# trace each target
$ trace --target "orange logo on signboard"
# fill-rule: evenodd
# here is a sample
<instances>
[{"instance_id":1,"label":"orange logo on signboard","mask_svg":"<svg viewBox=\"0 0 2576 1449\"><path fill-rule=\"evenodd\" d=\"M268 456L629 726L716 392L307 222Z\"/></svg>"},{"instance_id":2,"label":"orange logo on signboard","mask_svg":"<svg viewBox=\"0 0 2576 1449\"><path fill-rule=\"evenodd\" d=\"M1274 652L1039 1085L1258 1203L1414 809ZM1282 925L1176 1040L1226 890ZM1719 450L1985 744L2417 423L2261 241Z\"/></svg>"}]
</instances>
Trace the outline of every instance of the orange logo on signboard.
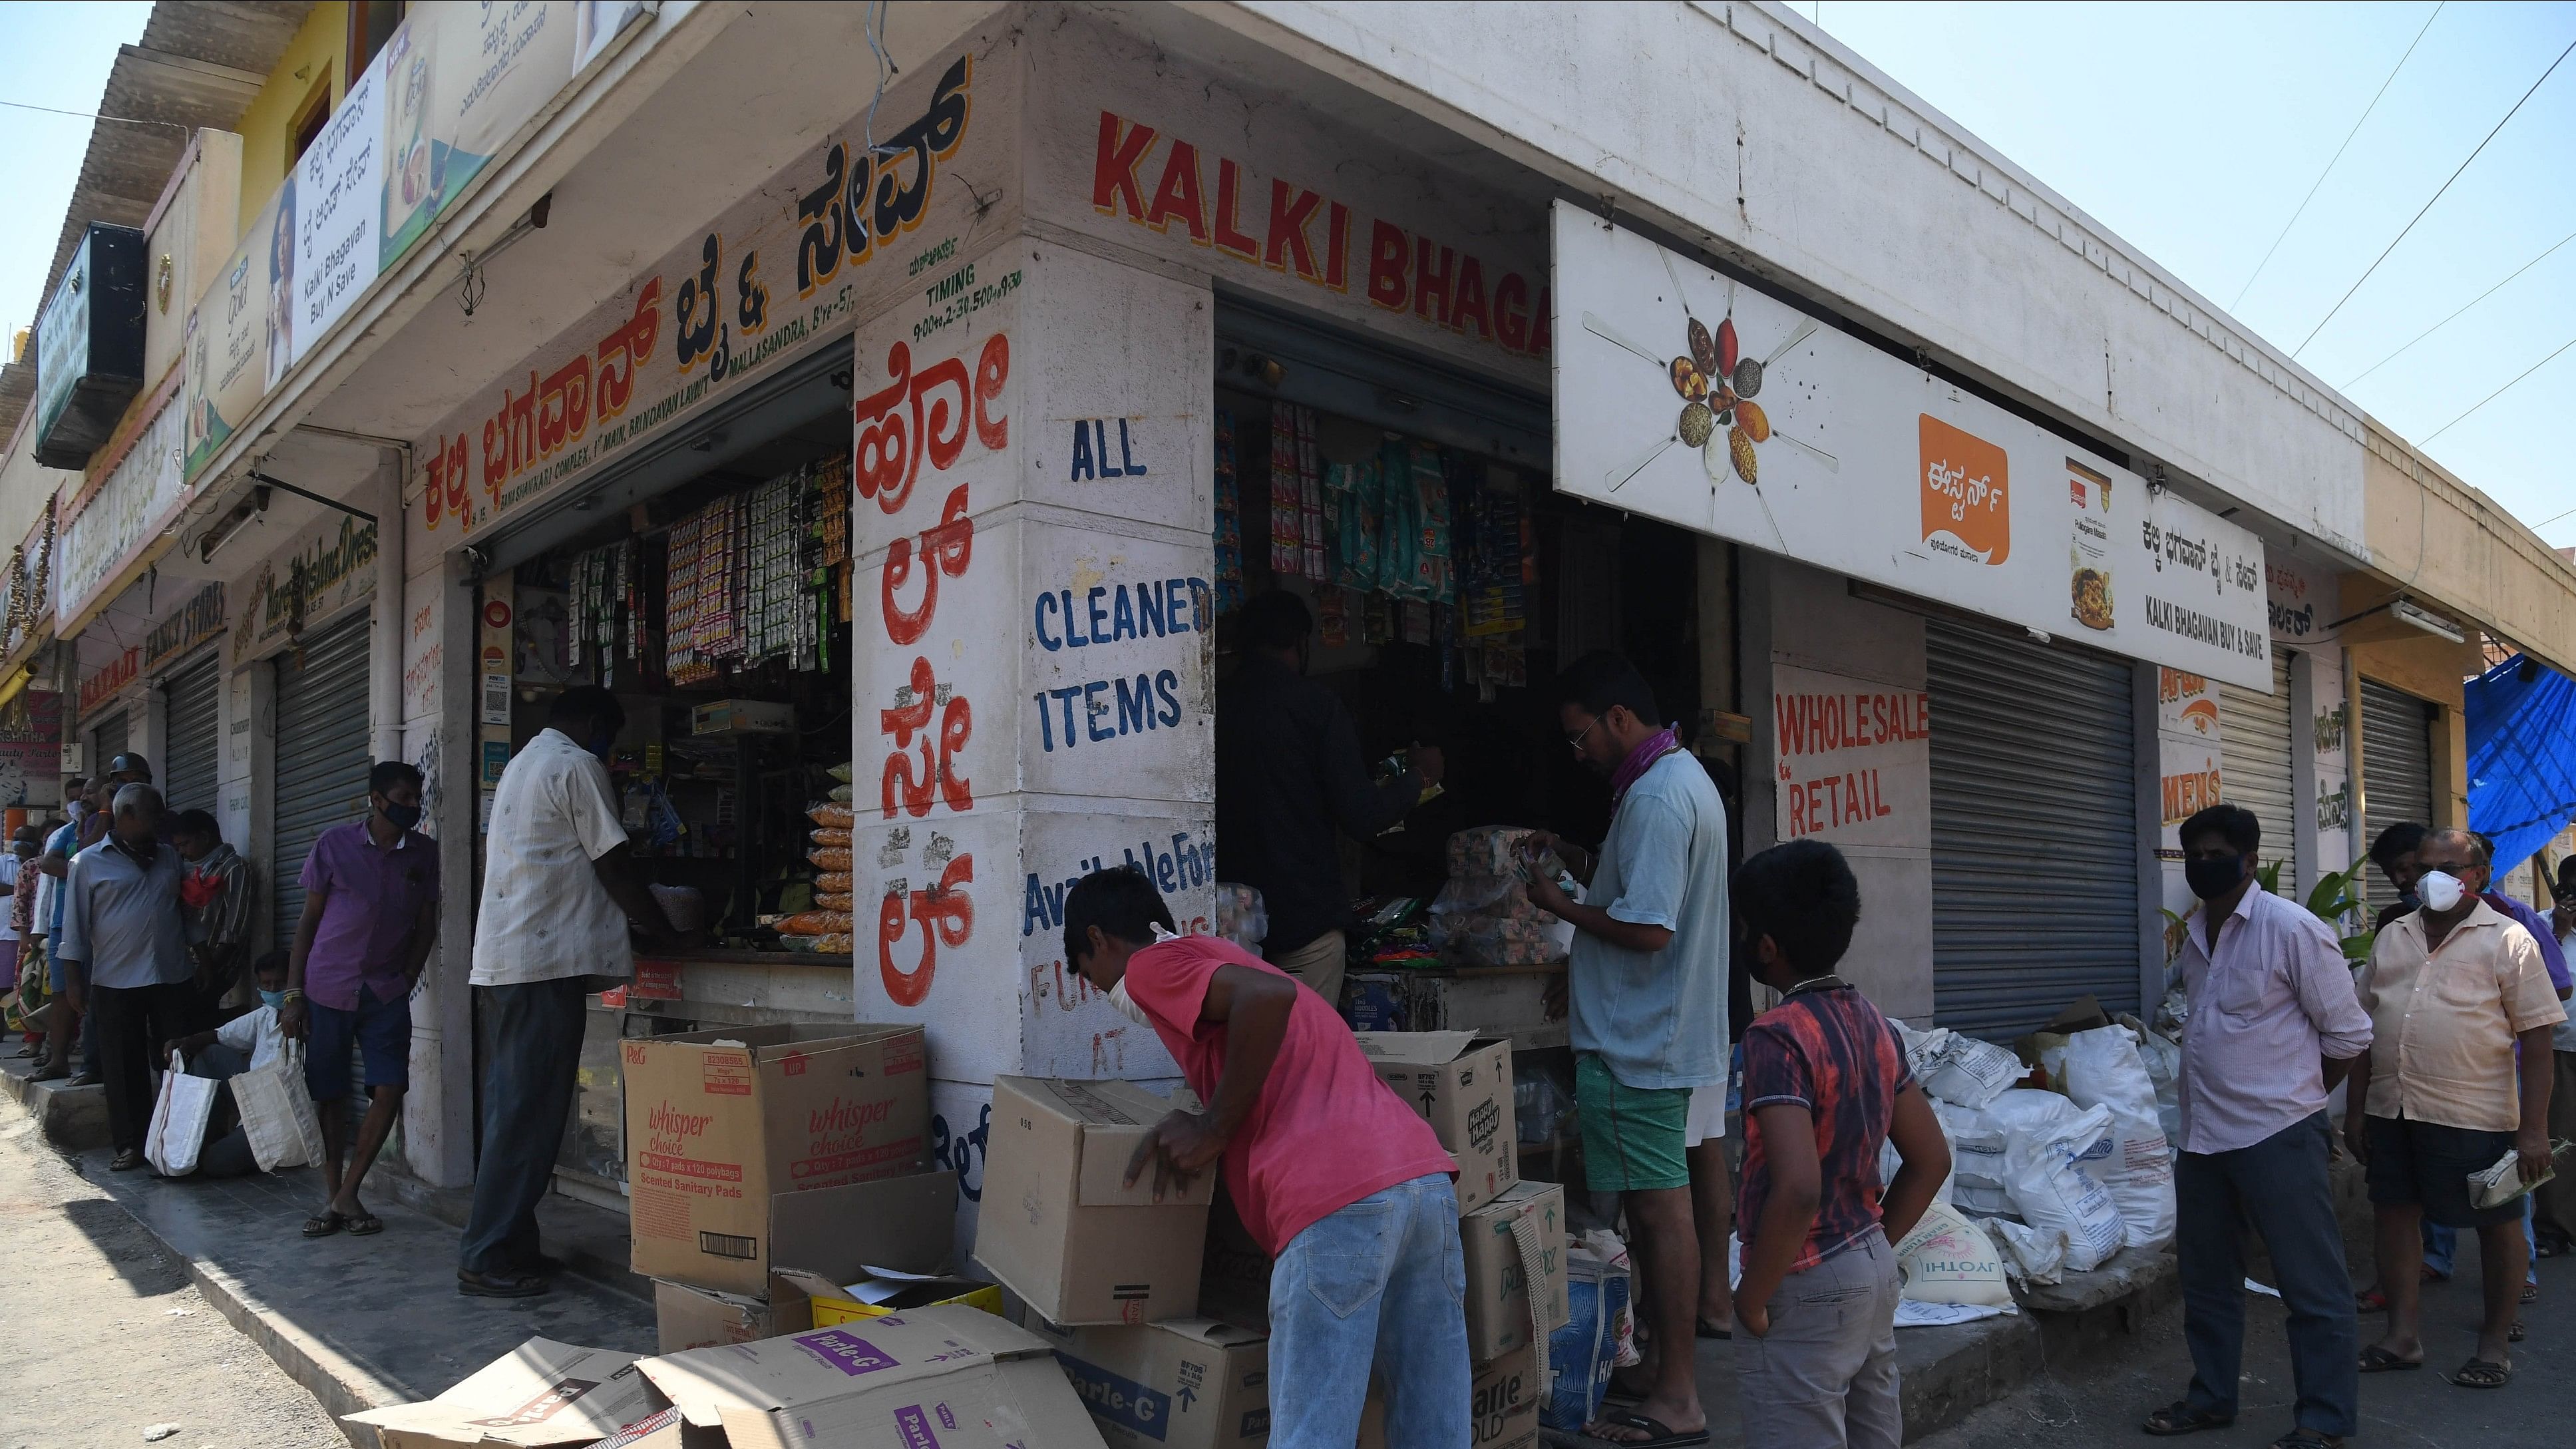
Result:
<instances>
[{"instance_id":1,"label":"orange logo on signboard","mask_svg":"<svg viewBox=\"0 0 2576 1449\"><path fill-rule=\"evenodd\" d=\"M1924 413L1919 420L1923 542L1936 550L1988 565L2002 564L2010 554L2010 524L2007 456L2003 449Z\"/></svg>"}]
</instances>

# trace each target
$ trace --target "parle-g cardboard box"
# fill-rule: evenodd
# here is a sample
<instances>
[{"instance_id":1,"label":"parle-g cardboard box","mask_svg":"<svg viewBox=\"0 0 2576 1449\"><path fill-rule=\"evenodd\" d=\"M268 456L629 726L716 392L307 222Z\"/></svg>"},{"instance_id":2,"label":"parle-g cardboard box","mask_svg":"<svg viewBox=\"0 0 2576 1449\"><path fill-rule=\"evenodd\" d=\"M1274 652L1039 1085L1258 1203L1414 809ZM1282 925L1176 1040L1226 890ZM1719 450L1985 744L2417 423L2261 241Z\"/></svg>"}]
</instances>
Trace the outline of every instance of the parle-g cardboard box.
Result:
<instances>
[{"instance_id":1,"label":"parle-g cardboard box","mask_svg":"<svg viewBox=\"0 0 2576 1449\"><path fill-rule=\"evenodd\" d=\"M929 1116L924 1028L915 1025L795 1024L725 1029L620 1042L624 1084L633 1270L648 1277L743 1295L764 1294L782 1213L792 1217L799 1206L779 1201L819 1190L918 1172L924 1162Z\"/></svg>"},{"instance_id":2,"label":"parle-g cardboard box","mask_svg":"<svg viewBox=\"0 0 2576 1449\"><path fill-rule=\"evenodd\" d=\"M1432 1125L1441 1145L1458 1160L1456 1191L1461 1213L1474 1210L1517 1181L1516 1133L1510 1039L1463 1031L1435 1032L1359 1032L1354 1037L1380 1079Z\"/></svg>"},{"instance_id":3,"label":"parle-g cardboard box","mask_svg":"<svg viewBox=\"0 0 2576 1449\"><path fill-rule=\"evenodd\" d=\"M1269 1438L1268 1334L1204 1318L1185 1318L1134 1326L1063 1327L1032 1320L1030 1328L1054 1344L1057 1358L1104 1439L1114 1446L1160 1446L1164 1449L1258 1449Z\"/></svg>"},{"instance_id":4,"label":"parle-g cardboard box","mask_svg":"<svg viewBox=\"0 0 2576 1449\"><path fill-rule=\"evenodd\" d=\"M1214 1166L1156 1202L1150 1166L1131 1187L1122 1182L1129 1162L1149 1130L1173 1105L1130 1082L996 1077L975 1251L976 1260L1048 1322L1070 1326L1153 1321L1198 1313L1201 1261Z\"/></svg>"},{"instance_id":5,"label":"parle-g cardboard box","mask_svg":"<svg viewBox=\"0 0 2576 1449\"><path fill-rule=\"evenodd\" d=\"M530 1449L559 1445L589 1445L669 1406L670 1402L638 1368L639 1355L577 1346L535 1337L432 1399L345 1415L346 1420L374 1427L380 1449L460 1449L464 1446L507 1445Z\"/></svg>"},{"instance_id":6,"label":"parle-g cardboard box","mask_svg":"<svg viewBox=\"0 0 2576 1449\"><path fill-rule=\"evenodd\" d=\"M1495 1200L1463 1217L1460 1228L1467 1275L1466 1316L1470 1357L1480 1362L1496 1359L1549 1334L1568 1320L1564 1197L1561 1185L1526 1181L1503 1191Z\"/></svg>"}]
</instances>

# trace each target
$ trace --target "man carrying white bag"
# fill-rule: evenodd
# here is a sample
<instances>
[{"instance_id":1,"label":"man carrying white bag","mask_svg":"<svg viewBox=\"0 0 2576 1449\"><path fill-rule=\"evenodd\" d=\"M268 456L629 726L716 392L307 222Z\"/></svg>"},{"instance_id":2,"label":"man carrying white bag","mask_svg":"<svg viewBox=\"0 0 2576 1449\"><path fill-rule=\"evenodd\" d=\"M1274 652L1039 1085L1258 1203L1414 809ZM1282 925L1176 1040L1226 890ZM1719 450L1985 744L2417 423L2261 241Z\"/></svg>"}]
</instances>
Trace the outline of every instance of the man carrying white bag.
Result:
<instances>
[{"instance_id":1,"label":"man carrying white bag","mask_svg":"<svg viewBox=\"0 0 2576 1449\"><path fill-rule=\"evenodd\" d=\"M256 974L262 1004L216 1027L163 1044L165 1069L145 1147L146 1158L160 1175L227 1177L319 1162L322 1152L318 1113L303 1083L303 1043L283 1037L277 1018L286 975L285 953L273 951L259 962Z\"/></svg>"}]
</instances>

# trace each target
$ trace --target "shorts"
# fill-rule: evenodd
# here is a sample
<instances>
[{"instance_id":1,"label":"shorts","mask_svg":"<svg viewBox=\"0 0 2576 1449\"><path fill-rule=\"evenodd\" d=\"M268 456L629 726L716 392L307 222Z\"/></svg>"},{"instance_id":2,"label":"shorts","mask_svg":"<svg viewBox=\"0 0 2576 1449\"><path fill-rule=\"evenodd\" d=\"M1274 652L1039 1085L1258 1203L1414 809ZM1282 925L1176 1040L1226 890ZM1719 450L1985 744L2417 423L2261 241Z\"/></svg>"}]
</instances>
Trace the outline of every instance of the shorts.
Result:
<instances>
[{"instance_id":1,"label":"shorts","mask_svg":"<svg viewBox=\"0 0 2576 1449\"><path fill-rule=\"evenodd\" d=\"M1722 1142L1726 1135L1728 1089L1723 1083L1690 1089L1684 1134L1684 1148L1696 1148L1704 1143Z\"/></svg>"},{"instance_id":2,"label":"shorts","mask_svg":"<svg viewBox=\"0 0 2576 1449\"><path fill-rule=\"evenodd\" d=\"M1690 1179L1684 1143L1691 1088L1645 1089L1620 1084L1598 1054L1579 1054L1576 1064L1576 1095L1587 1186L1595 1192L1649 1191L1689 1187Z\"/></svg>"},{"instance_id":3,"label":"shorts","mask_svg":"<svg viewBox=\"0 0 2576 1449\"><path fill-rule=\"evenodd\" d=\"M408 996L379 1002L362 985L356 1010L334 1008L307 999L308 1035L305 1074L309 1093L318 1104L334 1101L350 1096L352 1046L363 1057L363 1086L407 1088L411 1023Z\"/></svg>"},{"instance_id":4,"label":"shorts","mask_svg":"<svg viewBox=\"0 0 2576 1449\"><path fill-rule=\"evenodd\" d=\"M2369 1199L2376 1206L2420 1205L2427 1222L2453 1228L2487 1228L2521 1220L2524 1206L2520 1198L2487 1210L2474 1207L2466 1178L2493 1165L2512 1146L2513 1132L2485 1131L2403 1119L2366 1116L2365 1128L2369 1159L2365 1172Z\"/></svg>"}]
</instances>

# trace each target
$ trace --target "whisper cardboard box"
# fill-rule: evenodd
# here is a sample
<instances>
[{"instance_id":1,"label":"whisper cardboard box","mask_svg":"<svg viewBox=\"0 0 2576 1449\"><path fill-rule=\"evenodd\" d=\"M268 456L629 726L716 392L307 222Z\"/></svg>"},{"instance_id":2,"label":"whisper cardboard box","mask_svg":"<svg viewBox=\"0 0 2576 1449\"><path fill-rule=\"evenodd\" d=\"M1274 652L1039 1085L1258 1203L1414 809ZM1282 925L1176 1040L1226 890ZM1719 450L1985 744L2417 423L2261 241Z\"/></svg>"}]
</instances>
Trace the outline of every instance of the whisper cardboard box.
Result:
<instances>
[{"instance_id":1,"label":"whisper cardboard box","mask_svg":"<svg viewBox=\"0 0 2576 1449\"><path fill-rule=\"evenodd\" d=\"M663 1280L654 1285L659 1349L666 1354L712 1345L753 1341L839 1321L819 1316L812 1305L817 1298L841 1299L845 1285L869 1276L871 1267L924 1275L944 1274L951 1266L957 1185L954 1171L941 1170L771 1197L764 1257L771 1263L763 1295L727 1292Z\"/></svg>"},{"instance_id":2,"label":"whisper cardboard box","mask_svg":"<svg viewBox=\"0 0 2576 1449\"><path fill-rule=\"evenodd\" d=\"M1268 1334L1204 1318L1187 1318L1142 1325L1065 1328L1034 1320L1029 1327L1053 1343L1059 1363L1104 1439L1112 1446L1162 1446L1166 1449L1247 1449L1266 1444L1269 1436Z\"/></svg>"},{"instance_id":3,"label":"whisper cardboard box","mask_svg":"<svg viewBox=\"0 0 2576 1449\"><path fill-rule=\"evenodd\" d=\"M1461 1238L1467 1274L1466 1317L1470 1357L1480 1362L1495 1359L1534 1342L1532 1319L1538 1317L1534 1339L1541 1340L1568 1320L1563 1188L1556 1183L1519 1182L1461 1220Z\"/></svg>"},{"instance_id":4,"label":"whisper cardboard box","mask_svg":"<svg viewBox=\"0 0 2576 1449\"><path fill-rule=\"evenodd\" d=\"M924 1164L929 1118L924 1028L920 1026L797 1024L734 1028L621 1042L634 1270L649 1277L748 1296L764 1294L773 1244L774 1199L917 1172Z\"/></svg>"},{"instance_id":5,"label":"whisper cardboard box","mask_svg":"<svg viewBox=\"0 0 2576 1449\"><path fill-rule=\"evenodd\" d=\"M1102 1440L1042 1338L990 1314L960 1306L929 1308L743 1344L705 1348L644 1360L638 1367L696 1429L721 1427L731 1449L818 1445L857 1449L1101 1449Z\"/></svg>"},{"instance_id":6,"label":"whisper cardboard box","mask_svg":"<svg viewBox=\"0 0 2576 1449\"><path fill-rule=\"evenodd\" d=\"M1518 1180L1510 1039L1462 1031L1435 1032L1359 1032L1354 1036L1379 1077L1432 1125L1442 1146L1458 1160L1457 1194L1461 1213L1472 1211Z\"/></svg>"},{"instance_id":7,"label":"whisper cardboard box","mask_svg":"<svg viewBox=\"0 0 2576 1449\"><path fill-rule=\"evenodd\" d=\"M1131 1187L1122 1181L1132 1154L1173 1104L1129 1082L996 1077L975 1253L978 1262L1049 1322L1068 1325L1147 1322L1197 1313L1203 1248L1214 1166L1156 1202L1150 1167Z\"/></svg>"},{"instance_id":8,"label":"whisper cardboard box","mask_svg":"<svg viewBox=\"0 0 2576 1449\"><path fill-rule=\"evenodd\" d=\"M345 1415L348 1422L373 1426L381 1449L453 1449L457 1446L507 1445L533 1449L556 1445L589 1445L669 1406L671 1402L637 1367L639 1355L581 1347L536 1337L430 1400Z\"/></svg>"}]
</instances>

